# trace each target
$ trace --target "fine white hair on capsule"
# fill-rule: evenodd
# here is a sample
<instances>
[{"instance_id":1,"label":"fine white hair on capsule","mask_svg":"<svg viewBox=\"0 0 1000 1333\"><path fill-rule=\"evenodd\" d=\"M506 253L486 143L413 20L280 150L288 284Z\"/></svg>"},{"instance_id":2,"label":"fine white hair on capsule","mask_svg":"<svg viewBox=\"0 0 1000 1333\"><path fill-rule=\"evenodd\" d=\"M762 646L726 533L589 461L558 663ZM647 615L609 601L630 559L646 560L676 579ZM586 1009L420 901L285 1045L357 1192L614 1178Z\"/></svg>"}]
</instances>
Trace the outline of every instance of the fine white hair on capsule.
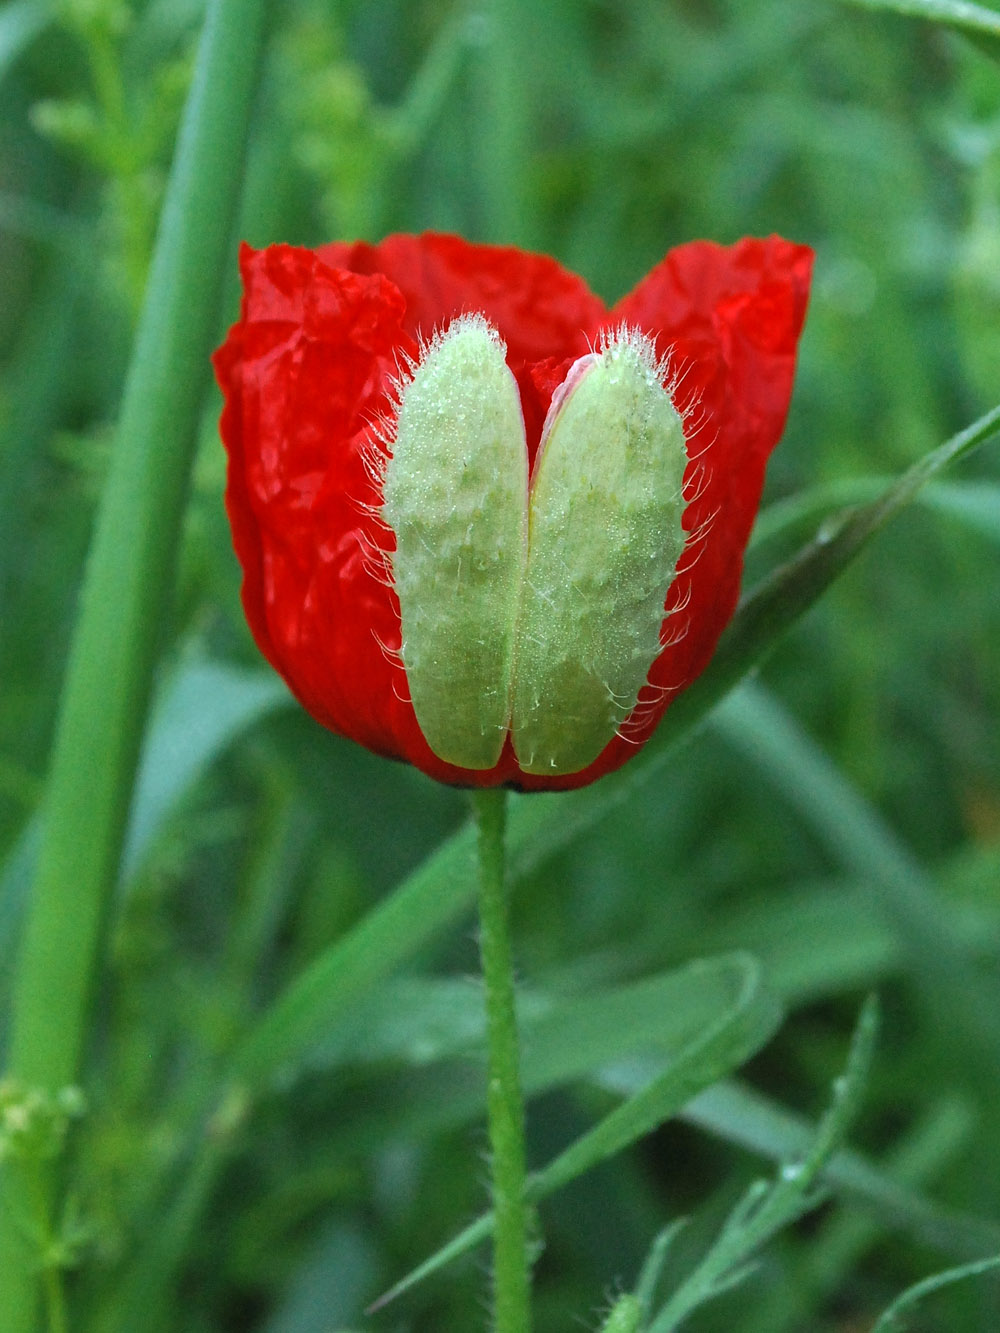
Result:
<instances>
[{"instance_id":1,"label":"fine white hair on capsule","mask_svg":"<svg viewBox=\"0 0 1000 1333\"><path fill-rule=\"evenodd\" d=\"M649 723L660 711L664 701L670 695L676 693L677 687L657 684L647 681L642 687L635 706L616 728L615 736L627 744L639 746L648 738L641 735Z\"/></svg>"},{"instance_id":2,"label":"fine white hair on capsule","mask_svg":"<svg viewBox=\"0 0 1000 1333\"><path fill-rule=\"evenodd\" d=\"M500 334L481 313L462 313L418 340L409 355L400 355L387 395L388 408L377 428L381 457L373 461L381 473L381 522L391 533L388 561L403 627L402 655L416 717L427 741L438 757L467 769L489 769L498 761L508 717L513 635L527 522L526 486L527 464L521 401Z\"/></svg>"},{"instance_id":3,"label":"fine white hair on capsule","mask_svg":"<svg viewBox=\"0 0 1000 1333\"><path fill-rule=\"evenodd\" d=\"M685 504L689 506L700 500L702 496L711 483L713 471L700 457L690 461L682 487L682 493Z\"/></svg>"},{"instance_id":4,"label":"fine white hair on capsule","mask_svg":"<svg viewBox=\"0 0 1000 1333\"><path fill-rule=\"evenodd\" d=\"M416 356L398 348L394 352L396 371L388 380L386 389L387 407L372 416L373 436L383 448L376 451L375 471L371 474L380 486L384 484L386 468L392 456L397 436L398 418L405 394L420 367L451 335L464 327L474 328L487 334L506 357L506 342L481 312L469 311L457 315L450 320L434 325L430 334L418 331Z\"/></svg>"},{"instance_id":5,"label":"fine white hair on capsule","mask_svg":"<svg viewBox=\"0 0 1000 1333\"><path fill-rule=\"evenodd\" d=\"M707 418L700 397L696 395L681 409L676 400L678 393L695 364L689 359L678 359L674 343L669 344L661 354L656 351L656 338L638 326L624 321L620 324L606 326L599 331L596 344L588 338L588 346L592 354L600 355L626 346L636 354L652 379L667 393L682 424L689 460L699 456L690 452L690 444L703 427Z\"/></svg>"},{"instance_id":6,"label":"fine white hair on capsule","mask_svg":"<svg viewBox=\"0 0 1000 1333\"><path fill-rule=\"evenodd\" d=\"M406 678L405 670L393 673L390 683L392 691L396 699L404 705L412 707L412 699L408 691L406 694L401 693L396 684L401 677L405 682Z\"/></svg>"},{"instance_id":7,"label":"fine white hair on capsule","mask_svg":"<svg viewBox=\"0 0 1000 1333\"><path fill-rule=\"evenodd\" d=\"M669 625L679 615L686 611L690 603L692 595L691 583L686 581L679 600L673 605L665 608L663 628ZM671 587L676 587L676 577Z\"/></svg>"},{"instance_id":8,"label":"fine white hair on capsule","mask_svg":"<svg viewBox=\"0 0 1000 1333\"><path fill-rule=\"evenodd\" d=\"M694 394L683 410L675 405L683 424L689 459L697 458L711 442L695 453L691 452L690 445L701 432L708 421L708 415L700 395ZM673 401L694 369L695 363L689 358L677 358L673 343L663 355L669 366L669 379L664 386Z\"/></svg>"},{"instance_id":9,"label":"fine white hair on capsule","mask_svg":"<svg viewBox=\"0 0 1000 1333\"><path fill-rule=\"evenodd\" d=\"M591 343L591 351L598 355L610 355L612 360L621 349L631 350L637 357L649 376L673 398L674 377L671 370L669 351L662 356L657 353L654 337L635 325L624 321L618 325L606 326L599 331L596 346Z\"/></svg>"},{"instance_id":10,"label":"fine white hair on capsule","mask_svg":"<svg viewBox=\"0 0 1000 1333\"><path fill-rule=\"evenodd\" d=\"M395 667L403 668L402 644L397 648L387 645L374 628L370 631L379 649L386 661ZM407 697L403 702L410 702ZM403 673L405 678L405 669Z\"/></svg>"},{"instance_id":11,"label":"fine white hair on capsule","mask_svg":"<svg viewBox=\"0 0 1000 1333\"><path fill-rule=\"evenodd\" d=\"M722 509L718 506L701 520L697 527L689 534L685 543L684 550L675 572L675 577L690 573L701 557L706 545L707 538Z\"/></svg>"},{"instance_id":12,"label":"fine white hair on capsule","mask_svg":"<svg viewBox=\"0 0 1000 1333\"><path fill-rule=\"evenodd\" d=\"M686 637L690 628L690 618L683 614L688 598L682 607L668 617L661 629L660 652L678 646Z\"/></svg>"},{"instance_id":13,"label":"fine white hair on capsule","mask_svg":"<svg viewBox=\"0 0 1000 1333\"><path fill-rule=\"evenodd\" d=\"M371 579L391 592L394 588L391 559L392 553L374 544L369 538L364 545L362 555L363 567Z\"/></svg>"}]
</instances>

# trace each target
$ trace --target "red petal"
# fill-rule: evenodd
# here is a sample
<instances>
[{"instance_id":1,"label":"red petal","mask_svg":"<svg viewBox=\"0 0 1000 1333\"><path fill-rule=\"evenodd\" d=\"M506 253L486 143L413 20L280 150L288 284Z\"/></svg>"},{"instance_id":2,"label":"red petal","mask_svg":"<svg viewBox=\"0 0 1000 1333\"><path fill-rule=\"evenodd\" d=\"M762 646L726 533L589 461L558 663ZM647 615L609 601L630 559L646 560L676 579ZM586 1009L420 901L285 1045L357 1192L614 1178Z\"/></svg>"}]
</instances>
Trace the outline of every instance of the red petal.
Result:
<instances>
[{"instance_id":1,"label":"red petal","mask_svg":"<svg viewBox=\"0 0 1000 1333\"><path fill-rule=\"evenodd\" d=\"M318 253L326 262L364 274L382 273L400 289L407 303L403 326L410 335L429 337L434 330L461 313L480 312L495 325L507 344L510 366L551 357L577 357L588 350L587 336L606 316L606 306L589 289L583 279L563 268L552 258L507 247L472 244L457 236L435 233L390 236L379 245L338 243L322 247Z\"/></svg>"},{"instance_id":2,"label":"red petal","mask_svg":"<svg viewBox=\"0 0 1000 1333\"><path fill-rule=\"evenodd\" d=\"M389 281L331 270L307 250L278 246L256 252L245 246L240 253L244 292L240 321L214 359L226 403L220 427L229 455L227 506L244 575L243 603L258 645L310 712L326 725L384 753L398 753L394 734L401 722L390 702L403 670L383 653L378 639L398 644L398 609L372 565L373 521L363 507L377 498L363 462L374 415L385 409L387 380L395 372L397 351L413 348L400 327L404 301Z\"/></svg>"}]
</instances>

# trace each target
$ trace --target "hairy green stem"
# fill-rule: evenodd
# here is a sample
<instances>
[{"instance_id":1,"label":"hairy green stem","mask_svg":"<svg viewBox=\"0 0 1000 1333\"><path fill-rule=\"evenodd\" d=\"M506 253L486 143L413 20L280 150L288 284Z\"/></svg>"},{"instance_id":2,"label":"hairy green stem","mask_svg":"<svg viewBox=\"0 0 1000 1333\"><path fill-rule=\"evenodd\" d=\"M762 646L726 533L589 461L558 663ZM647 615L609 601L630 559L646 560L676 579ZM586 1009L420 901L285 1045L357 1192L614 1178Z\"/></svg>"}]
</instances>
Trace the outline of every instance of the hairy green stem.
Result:
<instances>
[{"instance_id":1,"label":"hairy green stem","mask_svg":"<svg viewBox=\"0 0 1000 1333\"><path fill-rule=\"evenodd\" d=\"M120 416L117 444L96 524L64 688L44 812L44 838L15 979L10 1042L10 1072L24 1087L55 1091L76 1081L82 1060L110 896L115 880L156 657L173 579L177 547L226 258L240 192L242 161L263 24L264 0L210 0L166 198ZM7 1170L0 1179L0 1333L32 1333L36 1325L40 1284L39 1259L25 1243L22 1221L31 1211L16 1173ZM44 1203L51 1216L56 1183Z\"/></svg>"},{"instance_id":2,"label":"hairy green stem","mask_svg":"<svg viewBox=\"0 0 1000 1333\"><path fill-rule=\"evenodd\" d=\"M508 922L504 843L507 792L500 788L475 792L473 798L478 838L480 935L487 1031L488 1063L487 1106L494 1215L494 1333L530 1333L530 1274L528 1254L528 1210L525 1198L524 1108L519 1073L519 1051L514 999L514 981Z\"/></svg>"}]
</instances>

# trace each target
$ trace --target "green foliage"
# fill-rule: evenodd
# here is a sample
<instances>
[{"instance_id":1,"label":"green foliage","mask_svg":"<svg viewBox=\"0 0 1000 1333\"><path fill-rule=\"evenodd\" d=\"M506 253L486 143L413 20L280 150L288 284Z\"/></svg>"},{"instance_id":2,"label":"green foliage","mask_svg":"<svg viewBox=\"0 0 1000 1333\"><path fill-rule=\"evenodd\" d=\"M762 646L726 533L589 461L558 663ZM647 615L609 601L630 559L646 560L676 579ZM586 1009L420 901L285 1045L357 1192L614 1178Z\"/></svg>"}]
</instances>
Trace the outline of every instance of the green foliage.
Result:
<instances>
[{"instance_id":1,"label":"green foliage","mask_svg":"<svg viewBox=\"0 0 1000 1333\"><path fill-rule=\"evenodd\" d=\"M10 1057L10 997L42 835L41 803L71 789L81 804L59 833L62 894L50 904L68 957L91 928L99 945L96 986L41 997L64 1037L86 1019L80 1067L0 1086L0 1190L37 1201L14 1211L21 1251L42 1280L46 1327L82 1333L464 1329L483 1325L481 1268L452 1260L484 1239L482 1009L471 933L473 844L461 797L320 732L261 663L243 623L222 500L224 478L204 355L235 310L234 230L212 199L249 139L239 233L257 244L437 227L547 249L615 299L680 239L779 232L817 247L816 281L788 432L774 459L740 611L708 672L672 706L655 741L618 775L577 793L512 799L508 832L532 1183L543 1248L535 1266L538 1333L574 1327L833 1333L841 1327L997 1328L997 1187L1000 901L1000 604L996 595L1000 470L995 442L1000 359L1000 21L991 7L941 0L671 4L494 0L473 10L439 0L293 0L272 8L254 111L214 125L219 158L163 230L194 220L201 277L148 276L205 4L200 0L12 0L0 12L0 1022ZM90 738L70 782L48 763L96 505L120 497L90 566L90 688L78 715ZM139 459L152 397L121 399L146 291L145 373L180 375L153 435L174 481L146 477L121 501L119 439ZM858 1104L865 1026L832 1112L809 1122L843 1062L860 996L879 988L884 1028ZM129 683L121 715L96 712L95 698ZM95 890L87 848L99 840L106 865ZM146 539L162 548L155 579L140 559ZM119 742L144 735L136 773ZM112 784L115 835L97 808ZM5 1288L0 1329L18 1326ZM399 1298L366 1317L380 1291Z\"/></svg>"},{"instance_id":2,"label":"green foliage","mask_svg":"<svg viewBox=\"0 0 1000 1333\"><path fill-rule=\"evenodd\" d=\"M835 1082L833 1103L821 1122L809 1151L802 1159L784 1162L776 1182L754 1181L730 1213L708 1251L658 1313L651 1317L648 1333L671 1333L701 1306L743 1282L748 1274L747 1262L769 1238L818 1205L822 1196L817 1189L820 1174L846 1135L860 1103L869 1073L873 1053L876 1023L876 1007L870 1000L860 1016L845 1073Z\"/></svg>"},{"instance_id":3,"label":"green foliage","mask_svg":"<svg viewBox=\"0 0 1000 1333\"><path fill-rule=\"evenodd\" d=\"M907 1321L904 1317L912 1307L929 1295L951 1284L991 1272L1000 1267L1000 1256L939 1272L916 1284L900 1295L882 1315L872 1329L872 1333L893 1333L907 1326Z\"/></svg>"}]
</instances>

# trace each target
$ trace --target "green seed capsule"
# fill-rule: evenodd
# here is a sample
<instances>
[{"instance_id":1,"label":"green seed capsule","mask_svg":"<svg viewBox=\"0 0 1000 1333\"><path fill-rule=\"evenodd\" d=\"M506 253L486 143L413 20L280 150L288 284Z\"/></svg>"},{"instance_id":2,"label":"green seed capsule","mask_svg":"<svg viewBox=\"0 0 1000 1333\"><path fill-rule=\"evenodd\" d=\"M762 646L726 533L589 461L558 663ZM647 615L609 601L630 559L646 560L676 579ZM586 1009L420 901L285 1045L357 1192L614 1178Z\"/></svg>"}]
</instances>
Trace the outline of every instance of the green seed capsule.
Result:
<instances>
[{"instance_id":1,"label":"green seed capsule","mask_svg":"<svg viewBox=\"0 0 1000 1333\"><path fill-rule=\"evenodd\" d=\"M521 401L498 334L479 316L462 317L432 343L401 393L396 435L384 482L383 518L396 536L391 570L401 609L402 656L416 716L431 749L446 762L477 771L495 766L509 731L522 770L543 775L573 774L594 761L634 708L660 646L664 602L684 545L682 484L687 457L682 423L666 390L650 339L624 331L573 367L549 414L529 492Z\"/></svg>"},{"instance_id":2,"label":"green seed capsule","mask_svg":"<svg viewBox=\"0 0 1000 1333\"><path fill-rule=\"evenodd\" d=\"M636 705L638 694L660 649L665 599L684 545L682 482L687 459L682 421L665 389L651 342L642 335L624 332L574 369L542 442L531 485L527 565L516 638L511 738L523 770L548 776L579 772L598 756Z\"/></svg>"},{"instance_id":3,"label":"green seed capsule","mask_svg":"<svg viewBox=\"0 0 1000 1333\"><path fill-rule=\"evenodd\" d=\"M490 769L498 760L509 726L513 632L525 561L527 533L527 463L519 393L498 334L479 316L460 318L428 347L410 382L402 388L395 441L385 475L383 517L397 538L391 569L401 608L402 656L415 713L429 746L444 761L473 770Z\"/></svg>"}]
</instances>

